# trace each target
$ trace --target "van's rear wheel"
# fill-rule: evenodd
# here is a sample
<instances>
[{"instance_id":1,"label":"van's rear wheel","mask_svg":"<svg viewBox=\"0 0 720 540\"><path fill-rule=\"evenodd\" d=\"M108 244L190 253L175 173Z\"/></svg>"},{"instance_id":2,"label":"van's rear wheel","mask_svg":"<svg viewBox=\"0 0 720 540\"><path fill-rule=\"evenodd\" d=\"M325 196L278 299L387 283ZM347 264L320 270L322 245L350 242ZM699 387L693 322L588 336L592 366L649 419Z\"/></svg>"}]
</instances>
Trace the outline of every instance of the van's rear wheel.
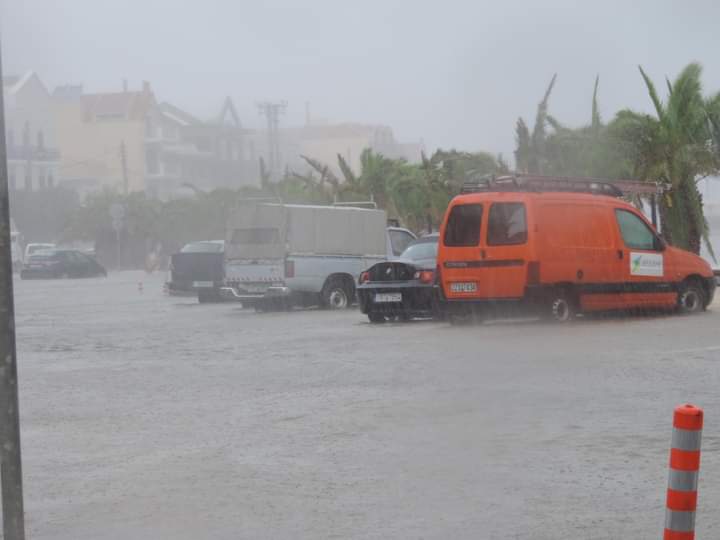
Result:
<instances>
[{"instance_id":1,"label":"van's rear wheel","mask_svg":"<svg viewBox=\"0 0 720 540\"><path fill-rule=\"evenodd\" d=\"M547 307L547 317L551 320L560 323L565 323L573 321L576 317L577 313L577 302L573 295L568 291L564 289L558 289L551 294Z\"/></svg>"},{"instance_id":2,"label":"van's rear wheel","mask_svg":"<svg viewBox=\"0 0 720 540\"><path fill-rule=\"evenodd\" d=\"M702 311L706 308L705 292L700 282L695 279L689 279L682 282L678 291L678 309L681 314L690 314Z\"/></svg>"},{"instance_id":3,"label":"van's rear wheel","mask_svg":"<svg viewBox=\"0 0 720 540\"><path fill-rule=\"evenodd\" d=\"M352 303L352 297L354 292L344 279L338 278L331 278L322 289L321 296L322 306L327 309L337 310L349 308Z\"/></svg>"}]
</instances>

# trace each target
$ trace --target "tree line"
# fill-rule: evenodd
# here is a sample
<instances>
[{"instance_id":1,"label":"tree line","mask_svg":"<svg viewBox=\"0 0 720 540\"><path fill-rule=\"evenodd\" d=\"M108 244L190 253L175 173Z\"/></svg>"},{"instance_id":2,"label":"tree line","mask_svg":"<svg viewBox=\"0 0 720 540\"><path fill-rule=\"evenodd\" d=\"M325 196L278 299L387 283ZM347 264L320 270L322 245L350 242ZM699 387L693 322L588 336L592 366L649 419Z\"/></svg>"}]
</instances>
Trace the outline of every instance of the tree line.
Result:
<instances>
[{"instance_id":1,"label":"tree line","mask_svg":"<svg viewBox=\"0 0 720 540\"><path fill-rule=\"evenodd\" d=\"M511 168L502 156L480 151L438 150L431 155L422 155L420 163L410 163L366 149L361 153L359 170L354 170L340 154L335 164L324 163L306 155L307 172L287 171L280 181L272 182L262 160L260 164L261 185L255 188L221 189L163 202L135 192L125 196L109 189L90 195L82 204L73 193L59 187L39 192L15 192L10 199L16 224L29 240L67 242L77 240L92 242L110 255L120 253L124 260L114 261L116 265L139 266L150 249L170 253L190 241L223 238L226 217L242 198L271 197L287 202L326 204L345 201L372 200L392 217L418 232L437 229L450 199L458 194L464 182L476 176L511 173ZM658 205L663 236L672 244L698 253L703 240L712 254L708 239L709 231L697 182L720 171L720 93L703 95L700 65L690 63L673 81L666 79L663 98L643 69L639 69L639 83L646 87L653 115L623 108L608 123L603 120L598 102L599 78L589 101L588 123L579 127L568 127L550 113L550 98L558 77L553 76L538 106L532 127L521 117L515 125L515 171L543 175L634 179L661 183L666 190ZM109 208L118 203L125 209L122 231L114 231ZM125 247L122 251L115 249L117 241Z\"/></svg>"}]
</instances>

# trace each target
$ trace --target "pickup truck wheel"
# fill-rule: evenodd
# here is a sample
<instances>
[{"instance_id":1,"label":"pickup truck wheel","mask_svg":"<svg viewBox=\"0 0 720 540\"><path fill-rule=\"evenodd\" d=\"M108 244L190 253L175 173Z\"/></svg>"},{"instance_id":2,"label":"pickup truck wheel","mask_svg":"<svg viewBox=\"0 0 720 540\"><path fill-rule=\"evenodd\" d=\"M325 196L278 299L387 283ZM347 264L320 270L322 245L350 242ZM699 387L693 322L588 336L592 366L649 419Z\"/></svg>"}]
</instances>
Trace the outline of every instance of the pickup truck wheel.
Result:
<instances>
[{"instance_id":1,"label":"pickup truck wheel","mask_svg":"<svg viewBox=\"0 0 720 540\"><path fill-rule=\"evenodd\" d=\"M679 288L678 295L678 309L681 314L690 314L699 312L704 310L706 306L705 295L702 285L696 279L689 279L682 282Z\"/></svg>"},{"instance_id":2,"label":"pickup truck wheel","mask_svg":"<svg viewBox=\"0 0 720 540\"><path fill-rule=\"evenodd\" d=\"M323 307L334 310L349 308L352 302L351 299L352 295L349 291L347 286L341 279L333 278L325 286L321 294Z\"/></svg>"}]
</instances>

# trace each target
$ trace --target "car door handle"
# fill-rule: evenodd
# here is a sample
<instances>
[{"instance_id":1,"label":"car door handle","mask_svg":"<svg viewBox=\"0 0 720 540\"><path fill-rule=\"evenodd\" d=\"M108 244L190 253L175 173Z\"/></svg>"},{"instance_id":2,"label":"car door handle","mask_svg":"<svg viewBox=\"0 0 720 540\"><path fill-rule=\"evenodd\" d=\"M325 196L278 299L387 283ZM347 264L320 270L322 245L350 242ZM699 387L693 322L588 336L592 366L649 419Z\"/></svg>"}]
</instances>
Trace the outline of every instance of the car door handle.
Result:
<instances>
[{"instance_id":1,"label":"car door handle","mask_svg":"<svg viewBox=\"0 0 720 540\"><path fill-rule=\"evenodd\" d=\"M619 259L623 259L624 255L623 250L619 250L617 251L618 257Z\"/></svg>"}]
</instances>

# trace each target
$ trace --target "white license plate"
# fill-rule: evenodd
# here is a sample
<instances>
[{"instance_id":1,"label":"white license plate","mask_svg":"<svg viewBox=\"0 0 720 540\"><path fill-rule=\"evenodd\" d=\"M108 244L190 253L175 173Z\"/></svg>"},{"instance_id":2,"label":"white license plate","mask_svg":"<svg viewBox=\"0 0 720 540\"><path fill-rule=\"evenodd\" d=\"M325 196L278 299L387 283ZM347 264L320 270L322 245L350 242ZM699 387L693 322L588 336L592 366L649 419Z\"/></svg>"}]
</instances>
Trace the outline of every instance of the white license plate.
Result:
<instances>
[{"instance_id":1,"label":"white license plate","mask_svg":"<svg viewBox=\"0 0 720 540\"><path fill-rule=\"evenodd\" d=\"M375 303L387 303L402 302L402 293L377 293L374 298Z\"/></svg>"},{"instance_id":2,"label":"white license plate","mask_svg":"<svg viewBox=\"0 0 720 540\"><path fill-rule=\"evenodd\" d=\"M200 288L210 288L214 287L214 282L212 281L193 281L193 287Z\"/></svg>"},{"instance_id":3,"label":"white license plate","mask_svg":"<svg viewBox=\"0 0 720 540\"><path fill-rule=\"evenodd\" d=\"M458 293L462 293L477 292L477 284L474 282L457 282L455 283L451 283L451 292Z\"/></svg>"}]
</instances>

